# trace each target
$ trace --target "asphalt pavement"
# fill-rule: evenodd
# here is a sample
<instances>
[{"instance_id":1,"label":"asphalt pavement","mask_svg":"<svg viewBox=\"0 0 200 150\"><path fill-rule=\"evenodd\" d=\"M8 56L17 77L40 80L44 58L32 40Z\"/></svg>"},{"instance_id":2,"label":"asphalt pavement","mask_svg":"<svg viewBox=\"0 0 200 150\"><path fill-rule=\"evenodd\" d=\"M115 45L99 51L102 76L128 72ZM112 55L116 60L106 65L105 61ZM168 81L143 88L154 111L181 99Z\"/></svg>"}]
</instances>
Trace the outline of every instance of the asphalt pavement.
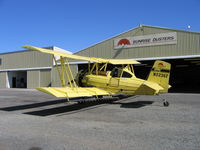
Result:
<instances>
[{"instance_id":1,"label":"asphalt pavement","mask_svg":"<svg viewBox=\"0 0 200 150\"><path fill-rule=\"evenodd\" d=\"M200 94L170 93L158 96L138 96L124 97L118 100L112 101L106 100L98 102L89 102L84 104L80 104L72 101L68 102L64 99L59 99L32 89L0 89L0 150L189 150L200 150ZM169 107L163 107L162 99L166 99L170 103Z\"/></svg>"}]
</instances>

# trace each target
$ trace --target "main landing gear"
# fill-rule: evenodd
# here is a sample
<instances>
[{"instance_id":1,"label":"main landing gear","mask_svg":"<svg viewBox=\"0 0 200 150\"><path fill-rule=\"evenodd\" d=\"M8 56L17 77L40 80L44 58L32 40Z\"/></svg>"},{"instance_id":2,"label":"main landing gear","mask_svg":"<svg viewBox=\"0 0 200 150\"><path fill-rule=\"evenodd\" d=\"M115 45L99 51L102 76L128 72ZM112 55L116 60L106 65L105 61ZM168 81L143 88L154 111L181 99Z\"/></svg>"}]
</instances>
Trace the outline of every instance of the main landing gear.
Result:
<instances>
[{"instance_id":1,"label":"main landing gear","mask_svg":"<svg viewBox=\"0 0 200 150\"><path fill-rule=\"evenodd\" d=\"M82 98L82 100L78 101L78 104L93 104L91 103L96 104L111 103L114 101L118 100L120 98L116 97L104 97L100 95L101 96L90 98Z\"/></svg>"}]
</instances>

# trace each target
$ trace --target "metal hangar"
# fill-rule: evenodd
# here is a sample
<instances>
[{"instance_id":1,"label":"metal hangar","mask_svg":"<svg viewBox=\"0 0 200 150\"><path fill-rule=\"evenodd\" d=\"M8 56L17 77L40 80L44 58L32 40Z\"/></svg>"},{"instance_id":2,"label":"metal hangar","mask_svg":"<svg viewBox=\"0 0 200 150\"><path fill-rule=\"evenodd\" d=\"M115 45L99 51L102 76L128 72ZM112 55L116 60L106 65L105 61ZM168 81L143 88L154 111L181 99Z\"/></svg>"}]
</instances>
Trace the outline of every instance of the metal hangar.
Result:
<instances>
[{"instance_id":1,"label":"metal hangar","mask_svg":"<svg viewBox=\"0 0 200 150\"><path fill-rule=\"evenodd\" d=\"M118 59L134 59L142 62L142 65L135 65L135 72L137 77L146 78L155 60L164 60L172 64L171 76L170 83L172 86L171 92L175 91L194 92L200 92L200 33L196 32L158 27L142 25L93 45L74 54L78 55L94 57ZM60 86L59 78L51 55L39 53L34 51L21 51L17 52L0 54L0 88L15 88L13 87L34 88L40 86ZM74 75L75 76L78 71L85 68L87 62L74 60L70 62L71 67ZM49 47L53 50L62 50L62 49L55 47Z\"/></svg>"},{"instance_id":2,"label":"metal hangar","mask_svg":"<svg viewBox=\"0 0 200 150\"><path fill-rule=\"evenodd\" d=\"M34 51L26 50L22 51L20 51L5 53L0 54L0 88L34 88L42 86L51 86L52 84L52 68L54 65L53 57L50 55ZM70 52L54 46L51 47L47 47L47 49L58 51Z\"/></svg>"},{"instance_id":3,"label":"metal hangar","mask_svg":"<svg viewBox=\"0 0 200 150\"><path fill-rule=\"evenodd\" d=\"M78 55L97 57L104 58L124 58L134 59L139 61L144 64L142 65L135 66L135 71L137 77L146 78L155 60L164 60L171 63L172 65L170 84L172 85L171 92L175 91L194 92L200 92L200 33L196 32L158 27L144 25L140 25L140 26L125 32L113 37L106 40L93 45L76 53ZM84 66L77 62L78 64L79 70Z\"/></svg>"}]
</instances>

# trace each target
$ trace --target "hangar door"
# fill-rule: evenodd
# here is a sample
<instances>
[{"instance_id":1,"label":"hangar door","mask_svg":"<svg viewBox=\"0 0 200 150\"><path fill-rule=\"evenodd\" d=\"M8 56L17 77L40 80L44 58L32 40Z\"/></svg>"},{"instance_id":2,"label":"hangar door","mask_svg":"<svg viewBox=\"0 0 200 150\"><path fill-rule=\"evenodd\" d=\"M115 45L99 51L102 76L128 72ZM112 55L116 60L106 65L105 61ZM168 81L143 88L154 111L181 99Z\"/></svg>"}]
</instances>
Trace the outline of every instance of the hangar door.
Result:
<instances>
[{"instance_id":1,"label":"hangar door","mask_svg":"<svg viewBox=\"0 0 200 150\"><path fill-rule=\"evenodd\" d=\"M27 88L35 88L39 87L43 86L41 87L46 87L51 86L51 70L49 69L45 70L31 70L27 71Z\"/></svg>"},{"instance_id":2,"label":"hangar door","mask_svg":"<svg viewBox=\"0 0 200 150\"><path fill-rule=\"evenodd\" d=\"M31 70L27 72L27 82L28 80L27 88L33 88L41 86L40 85L40 76L39 78L40 74L40 70Z\"/></svg>"},{"instance_id":3,"label":"hangar door","mask_svg":"<svg viewBox=\"0 0 200 150\"><path fill-rule=\"evenodd\" d=\"M27 72L25 71L10 71L7 73L7 77L8 81L7 79L7 84L8 88L27 88Z\"/></svg>"},{"instance_id":4,"label":"hangar door","mask_svg":"<svg viewBox=\"0 0 200 150\"><path fill-rule=\"evenodd\" d=\"M193 93L200 93L200 61L195 59L184 59L180 60L171 60L172 67L171 76L170 83L171 81L172 88L169 90L172 92L176 92Z\"/></svg>"},{"instance_id":5,"label":"hangar door","mask_svg":"<svg viewBox=\"0 0 200 150\"><path fill-rule=\"evenodd\" d=\"M196 59L195 58L191 59L182 59L164 60L170 63L171 63L170 83L170 85L173 87L168 91L171 92L190 93L200 93L200 58ZM135 72L136 76L143 79L147 79L148 76L151 69L153 65L154 61L144 61L143 60L142 65L136 65L135 68Z\"/></svg>"}]
</instances>

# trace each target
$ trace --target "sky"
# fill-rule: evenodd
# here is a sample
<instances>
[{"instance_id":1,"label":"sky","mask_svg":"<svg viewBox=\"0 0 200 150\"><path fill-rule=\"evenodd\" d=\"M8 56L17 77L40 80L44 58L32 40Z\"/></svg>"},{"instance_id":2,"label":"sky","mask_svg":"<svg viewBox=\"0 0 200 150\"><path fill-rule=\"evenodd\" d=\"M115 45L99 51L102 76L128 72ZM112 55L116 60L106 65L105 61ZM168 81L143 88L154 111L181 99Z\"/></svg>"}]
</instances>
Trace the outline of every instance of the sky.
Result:
<instances>
[{"instance_id":1,"label":"sky","mask_svg":"<svg viewBox=\"0 0 200 150\"><path fill-rule=\"evenodd\" d=\"M72 52L76 52L121 33L139 26L140 24L163 27L200 32L200 0L137 0L70 0L0 0L0 53L12 52L13 51L23 50L22 45L31 45L41 47L56 46ZM188 25L190 25L191 29L187 29Z\"/></svg>"}]
</instances>

